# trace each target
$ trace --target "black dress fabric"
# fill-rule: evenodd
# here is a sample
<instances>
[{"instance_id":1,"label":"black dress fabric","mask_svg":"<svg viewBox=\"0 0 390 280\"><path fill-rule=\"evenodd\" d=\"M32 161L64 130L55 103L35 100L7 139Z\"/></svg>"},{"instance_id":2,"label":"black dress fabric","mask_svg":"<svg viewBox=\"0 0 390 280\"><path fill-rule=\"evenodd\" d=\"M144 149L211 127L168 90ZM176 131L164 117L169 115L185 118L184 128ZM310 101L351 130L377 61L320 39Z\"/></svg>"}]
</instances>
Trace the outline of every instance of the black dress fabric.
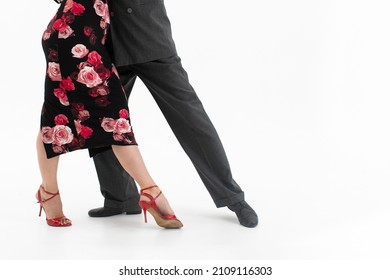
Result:
<instances>
[{"instance_id":1,"label":"black dress fabric","mask_svg":"<svg viewBox=\"0 0 390 280\"><path fill-rule=\"evenodd\" d=\"M105 43L110 21L108 6L106 0L64 0L43 34L42 43L47 63L44 101L41 117L41 134L48 159L67 152L87 148L101 148L113 145L137 145L130 121L127 99L115 68L108 53Z\"/></svg>"}]
</instances>

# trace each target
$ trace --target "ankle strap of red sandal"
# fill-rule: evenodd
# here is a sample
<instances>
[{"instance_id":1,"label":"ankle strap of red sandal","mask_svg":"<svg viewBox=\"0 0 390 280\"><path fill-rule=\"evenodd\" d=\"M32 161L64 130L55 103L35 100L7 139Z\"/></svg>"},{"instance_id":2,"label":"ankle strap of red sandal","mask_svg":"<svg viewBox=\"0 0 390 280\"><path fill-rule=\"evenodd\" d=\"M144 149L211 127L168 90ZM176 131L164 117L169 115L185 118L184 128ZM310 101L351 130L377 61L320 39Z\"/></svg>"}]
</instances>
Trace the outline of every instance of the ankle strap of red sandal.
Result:
<instances>
[{"instance_id":1,"label":"ankle strap of red sandal","mask_svg":"<svg viewBox=\"0 0 390 280\"><path fill-rule=\"evenodd\" d=\"M152 200L154 200L158 198L162 193L161 189L159 193L156 197L153 197L149 194L144 192L146 191L144 190L146 190L158 187L159 186L155 185L153 186L147 187L143 189L141 189L141 193L140 194L145 196Z\"/></svg>"},{"instance_id":2,"label":"ankle strap of red sandal","mask_svg":"<svg viewBox=\"0 0 390 280\"><path fill-rule=\"evenodd\" d=\"M158 187L157 185L152 185L154 186L147 187L143 189L141 189L141 195L143 191L144 192L146 190Z\"/></svg>"},{"instance_id":3,"label":"ankle strap of red sandal","mask_svg":"<svg viewBox=\"0 0 390 280\"><path fill-rule=\"evenodd\" d=\"M43 186L41 186L41 188L43 191L44 192L47 194L48 194L52 196L47 199L40 201L43 202L41 203L46 202L52 199L58 195L59 195L59 191L55 192L57 193L52 193L45 190Z\"/></svg>"}]
</instances>

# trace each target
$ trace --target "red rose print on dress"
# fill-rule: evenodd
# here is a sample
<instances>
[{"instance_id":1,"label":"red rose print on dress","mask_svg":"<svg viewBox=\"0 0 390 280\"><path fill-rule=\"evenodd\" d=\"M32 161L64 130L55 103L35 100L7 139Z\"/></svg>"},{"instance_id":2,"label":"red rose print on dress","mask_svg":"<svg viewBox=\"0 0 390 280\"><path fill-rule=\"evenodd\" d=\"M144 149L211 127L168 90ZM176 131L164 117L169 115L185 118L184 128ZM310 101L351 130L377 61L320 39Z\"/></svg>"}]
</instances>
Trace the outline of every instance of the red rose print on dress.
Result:
<instances>
[{"instance_id":1,"label":"red rose print on dress","mask_svg":"<svg viewBox=\"0 0 390 280\"><path fill-rule=\"evenodd\" d=\"M65 106L69 106L69 103L67 93L68 91L72 91L75 90L75 86L73 82L70 77L66 77L68 78L61 80L59 88L55 88L53 92L53 93L59 100L61 104Z\"/></svg>"},{"instance_id":2,"label":"red rose print on dress","mask_svg":"<svg viewBox=\"0 0 390 280\"><path fill-rule=\"evenodd\" d=\"M75 86L73 82L70 77L66 77L68 78L62 80L60 84L61 88L65 89L66 91L70 91L75 90Z\"/></svg>"},{"instance_id":3,"label":"red rose print on dress","mask_svg":"<svg viewBox=\"0 0 390 280\"><path fill-rule=\"evenodd\" d=\"M74 31L73 30L68 24L65 17L64 16L54 21L53 25L53 29L57 31L58 31L58 38L66 39L67 38L72 35Z\"/></svg>"},{"instance_id":4,"label":"red rose print on dress","mask_svg":"<svg viewBox=\"0 0 390 280\"><path fill-rule=\"evenodd\" d=\"M94 51L93 51L88 54L88 58L87 62L93 66L96 67L100 66L102 63L101 57L98 52Z\"/></svg>"},{"instance_id":5,"label":"red rose print on dress","mask_svg":"<svg viewBox=\"0 0 390 280\"><path fill-rule=\"evenodd\" d=\"M95 67L95 69L101 79L105 81L109 78L110 78L111 74L110 70L106 68L103 64L98 65L100 66Z\"/></svg>"},{"instance_id":6,"label":"red rose print on dress","mask_svg":"<svg viewBox=\"0 0 390 280\"><path fill-rule=\"evenodd\" d=\"M74 3L74 1L72 0L67 0L65 4L63 12L66 13L71 9Z\"/></svg>"},{"instance_id":7,"label":"red rose print on dress","mask_svg":"<svg viewBox=\"0 0 390 280\"><path fill-rule=\"evenodd\" d=\"M58 38L65 39L69 37L73 34L74 31L73 30L70 26L67 26L66 28L60 31L59 30L59 34Z\"/></svg>"},{"instance_id":8,"label":"red rose print on dress","mask_svg":"<svg viewBox=\"0 0 390 280\"><path fill-rule=\"evenodd\" d=\"M53 49L49 49L49 51L48 58L52 61L53 61L57 62L58 60L58 51Z\"/></svg>"},{"instance_id":9,"label":"red rose print on dress","mask_svg":"<svg viewBox=\"0 0 390 280\"><path fill-rule=\"evenodd\" d=\"M71 51L73 55L73 57L78 58L82 58L86 56L89 52L89 51L84 44L78 44L74 46Z\"/></svg>"},{"instance_id":10,"label":"red rose print on dress","mask_svg":"<svg viewBox=\"0 0 390 280\"><path fill-rule=\"evenodd\" d=\"M50 38L52 33L55 32L54 27L53 29L53 24L56 19L57 19L57 15L55 15L51 20L48 25L48 26L44 32L42 40L43 39L44 41L49 39Z\"/></svg>"},{"instance_id":11,"label":"red rose print on dress","mask_svg":"<svg viewBox=\"0 0 390 280\"><path fill-rule=\"evenodd\" d=\"M104 34L102 38L101 43L104 44L106 39L107 32L108 26L110 23L109 9L107 4L100 0L95 0L94 5L95 13L101 17L102 17L100 24L100 27L104 30Z\"/></svg>"},{"instance_id":12,"label":"red rose print on dress","mask_svg":"<svg viewBox=\"0 0 390 280\"><path fill-rule=\"evenodd\" d=\"M88 37L92 36L90 35L93 34L93 28L88 26L84 27L84 34Z\"/></svg>"},{"instance_id":13,"label":"red rose print on dress","mask_svg":"<svg viewBox=\"0 0 390 280\"><path fill-rule=\"evenodd\" d=\"M94 4L94 7L96 14L102 17L102 21L101 25L100 25L102 29L105 29L110 22L109 9L107 4L100 0L96 0Z\"/></svg>"},{"instance_id":14,"label":"red rose print on dress","mask_svg":"<svg viewBox=\"0 0 390 280\"><path fill-rule=\"evenodd\" d=\"M67 117L62 114L58 114L54 119L55 127L42 127L41 131L42 139L45 144L52 144L54 152L58 153L62 153L66 152L66 145L72 142L74 137L70 127L66 126L69 122Z\"/></svg>"},{"instance_id":15,"label":"red rose print on dress","mask_svg":"<svg viewBox=\"0 0 390 280\"><path fill-rule=\"evenodd\" d=\"M100 0L96 0L94 4L94 7L96 14L102 17L105 16L105 13L107 9L108 9L106 4L102 1Z\"/></svg>"},{"instance_id":16,"label":"red rose print on dress","mask_svg":"<svg viewBox=\"0 0 390 280\"><path fill-rule=\"evenodd\" d=\"M116 119L106 117L102 119L101 126L106 132L112 132L113 134L113 139L116 141L120 142L122 141L126 143L132 143L133 135L132 127L131 126L128 118L129 116L128 110L124 109L123 109L119 111L119 118L115 120Z\"/></svg>"},{"instance_id":17,"label":"red rose print on dress","mask_svg":"<svg viewBox=\"0 0 390 280\"><path fill-rule=\"evenodd\" d=\"M99 96L105 96L110 93L108 86L104 85L100 85L93 88L89 91L89 95L94 98L95 98Z\"/></svg>"},{"instance_id":18,"label":"red rose print on dress","mask_svg":"<svg viewBox=\"0 0 390 280\"><path fill-rule=\"evenodd\" d=\"M62 146L66 144L71 143L73 139L73 135L70 128L68 126L62 125L56 125L53 129L53 134L52 132L53 138L53 144L58 146Z\"/></svg>"},{"instance_id":19,"label":"red rose print on dress","mask_svg":"<svg viewBox=\"0 0 390 280\"><path fill-rule=\"evenodd\" d=\"M104 117L101 123L102 128L107 132L113 132L115 130L116 120L112 119L114 118L109 118L105 117L105 119Z\"/></svg>"},{"instance_id":20,"label":"red rose print on dress","mask_svg":"<svg viewBox=\"0 0 390 280\"><path fill-rule=\"evenodd\" d=\"M67 0L66 4L65 4L63 12L66 13L68 13L70 10L70 13L76 16L78 16L82 14L85 10L85 8L83 5L76 2L72 0Z\"/></svg>"},{"instance_id":21,"label":"red rose print on dress","mask_svg":"<svg viewBox=\"0 0 390 280\"><path fill-rule=\"evenodd\" d=\"M100 78L99 76L94 69L94 67L85 65L80 69L80 71L78 74L77 81L86 85L87 87L92 88L99 85L103 82Z\"/></svg>"},{"instance_id":22,"label":"red rose print on dress","mask_svg":"<svg viewBox=\"0 0 390 280\"><path fill-rule=\"evenodd\" d=\"M90 127L84 126L82 126L80 133L81 136L85 139L90 138L93 132L93 131Z\"/></svg>"},{"instance_id":23,"label":"red rose print on dress","mask_svg":"<svg viewBox=\"0 0 390 280\"><path fill-rule=\"evenodd\" d=\"M62 17L58 19L55 20L52 26L54 30L58 31L58 38L62 39L66 39L73 35L74 35L74 31L69 25L69 24L74 22L75 16L79 16L82 15L85 10L85 8L83 5L73 1L74 0L67 0L67 1L64 8ZM44 34L45 37L49 37L48 36Z\"/></svg>"},{"instance_id":24,"label":"red rose print on dress","mask_svg":"<svg viewBox=\"0 0 390 280\"><path fill-rule=\"evenodd\" d=\"M46 29L44 32L43 36L43 40L48 40L50 37L52 33L53 32L49 29Z\"/></svg>"},{"instance_id":25,"label":"red rose print on dress","mask_svg":"<svg viewBox=\"0 0 390 280\"><path fill-rule=\"evenodd\" d=\"M55 89L54 89L53 93L59 100L61 104L65 106L69 106L69 103L68 98L66 92L63 88L57 88Z\"/></svg>"},{"instance_id":26,"label":"red rose print on dress","mask_svg":"<svg viewBox=\"0 0 390 280\"><path fill-rule=\"evenodd\" d=\"M83 111L79 111L77 117L80 121L84 121L90 118L90 114L89 111L85 110L81 110Z\"/></svg>"},{"instance_id":27,"label":"red rose print on dress","mask_svg":"<svg viewBox=\"0 0 390 280\"><path fill-rule=\"evenodd\" d=\"M72 24L75 20L76 16L73 14L69 12L68 13L64 13L62 17L65 22L69 25Z\"/></svg>"},{"instance_id":28,"label":"red rose print on dress","mask_svg":"<svg viewBox=\"0 0 390 280\"><path fill-rule=\"evenodd\" d=\"M45 144L49 144L53 143L53 139L52 134L53 131L51 127L49 127L45 126L47 127L42 127L41 131L42 139Z\"/></svg>"},{"instance_id":29,"label":"red rose print on dress","mask_svg":"<svg viewBox=\"0 0 390 280\"><path fill-rule=\"evenodd\" d=\"M73 117L78 120L82 122L85 121L90 118L90 114L88 110L85 110L84 105L81 103L73 103L71 109Z\"/></svg>"},{"instance_id":30,"label":"red rose print on dress","mask_svg":"<svg viewBox=\"0 0 390 280\"><path fill-rule=\"evenodd\" d=\"M110 70L105 67L101 59L101 55L95 51L91 51L88 55L86 62L82 62L77 66L80 70L78 74L77 81L86 85L87 87L93 89L89 92L89 96L96 97L99 95L105 95L109 93L108 88L105 84L107 80L111 75Z\"/></svg>"},{"instance_id":31,"label":"red rose print on dress","mask_svg":"<svg viewBox=\"0 0 390 280\"><path fill-rule=\"evenodd\" d=\"M100 107L106 107L110 105L112 103L108 100L107 96L100 96L98 97L94 100L96 105Z\"/></svg>"},{"instance_id":32,"label":"red rose print on dress","mask_svg":"<svg viewBox=\"0 0 390 280\"><path fill-rule=\"evenodd\" d=\"M114 134L123 134L127 133L131 131L131 127L129 121L129 120L123 118L119 118L116 122L114 132Z\"/></svg>"},{"instance_id":33,"label":"red rose print on dress","mask_svg":"<svg viewBox=\"0 0 390 280\"><path fill-rule=\"evenodd\" d=\"M73 103L72 106L72 114L75 118L74 122L79 139L80 140L80 138L87 139L91 137L93 132L93 129L89 127L82 124L82 122L83 122L90 118L90 114L88 110L85 110L85 108L84 104L80 103ZM85 141L80 141L81 145L82 144L86 142Z\"/></svg>"},{"instance_id":34,"label":"red rose print on dress","mask_svg":"<svg viewBox=\"0 0 390 280\"><path fill-rule=\"evenodd\" d=\"M73 103L72 105L72 109L76 110L77 111L83 111L84 109L84 104L80 103Z\"/></svg>"},{"instance_id":35,"label":"red rose print on dress","mask_svg":"<svg viewBox=\"0 0 390 280\"><path fill-rule=\"evenodd\" d=\"M91 137L93 132L93 131L90 127L82 125L80 120L76 120L74 121L76 128L77 134L83 138L86 139Z\"/></svg>"},{"instance_id":36,"label":"red rose print on dress","mask_svg":"<svg viewBox=\"0 0 390 280\"><path fill-rule=\"evenodd\" d=\"M57 31L61 31L65 30L68 26L68 25L63 17L60 18L55 20L53 24L53 29Z\"/></svg>"},{"instance_id":37,"label":"red rose print on dress","mask_svg":"<svg viewBox=\"0 0 390 280\"><path fill-rule=\"evenodd\" d=\"M77 15L81 15L85 10L85 7L82 5L78 3L74 2L73 3L73 4L70 10L72 13L73 14L77 16Z\"/></svg>"},{"instance_id":38,"label":"red rose print on dress","mask_svg":"<svg viewBox=\"0 0 390 280\"><path fill-rule=\"evenodd\" d=\"M58 63L54 62L49 62L48 65L47 74L52 81L61 81L62 79L61 75L60 66Z\"/></svg>"},{"instance_id":39,"label":"red rose print on dress","mask_svg":"<svg viewBox=\"0 0 390 280\"><path fill-rule=\"evenodd\" d=\"M125 119L129 118L129 114L128 110L124 109L121 109L119 112L119 114L120 118L124 118Z\"/></svg>"},{"instance_id":40,"label":"red rose print on dress","mask_svg":"<svg viewBox=\"0 0 390 280\"><path fill-rule=\"evenodd\" d=\"M68 123L69 123L69 122L68 118L64 115L62 114L58 114L60 115L57 115L54 119L55 124L60 125L64 125Z\"/></svg>"}]
</instances>

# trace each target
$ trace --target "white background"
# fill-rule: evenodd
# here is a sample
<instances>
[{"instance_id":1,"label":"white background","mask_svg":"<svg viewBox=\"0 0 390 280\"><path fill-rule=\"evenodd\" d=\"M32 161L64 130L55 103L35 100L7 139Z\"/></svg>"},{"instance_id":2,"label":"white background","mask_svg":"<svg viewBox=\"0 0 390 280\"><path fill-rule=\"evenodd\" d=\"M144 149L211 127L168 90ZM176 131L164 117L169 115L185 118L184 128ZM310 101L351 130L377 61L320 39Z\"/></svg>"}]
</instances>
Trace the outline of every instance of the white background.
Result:
<instances>
[{"instance_id":1,"label":"white background","mask_svg":"<svg viewBox=\"0 0 390 280\"><path fill-rule=\"evenodd\" d=\"M260 215L260 225L253 230L239 226L233 213L225 208L217 209L144 85L138 80L130 101L132 120L139 146L152 175L164 191L185 226L179 231L160 230L154 223L143 224L141 216L119 216L103 219L92 219L87 216L87 210L103 205L93 164L86 151L75 152L61 157L59 177L65 212L75 224L67 229L50 228L39 218L34 196L40 180L35 151L35 143L43 94L45 63L40 40L43 31L58 6L51 0L3 2L0 23L2 28L1 51L1 152L0 259L92 259L97 260L122 259L285 260L388 260L390 248L389 202L390 134L389 129L390 111L389 82L390 66L389 7L387 1L307 0L287 1L233 0L166 0L166 7L171 20L175 42L191 81L220 135L224 145L236 180L245 191L246 199Z\"/></svg>"}]
</instances>

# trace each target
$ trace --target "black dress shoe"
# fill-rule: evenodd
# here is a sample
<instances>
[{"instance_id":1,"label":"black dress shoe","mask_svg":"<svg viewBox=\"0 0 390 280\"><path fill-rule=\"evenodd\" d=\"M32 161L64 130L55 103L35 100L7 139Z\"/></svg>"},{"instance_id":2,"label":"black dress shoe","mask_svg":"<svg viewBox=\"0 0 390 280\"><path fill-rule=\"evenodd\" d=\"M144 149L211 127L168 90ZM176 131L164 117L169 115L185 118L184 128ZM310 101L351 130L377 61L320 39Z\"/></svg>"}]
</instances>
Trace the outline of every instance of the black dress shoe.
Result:
<instances>
[{"instance_id":1,"label":"black dress shoe","mask_svg":"<svg viewBox=\"0 0 390 280\"><path fill-rule=\"evenodd\" d=\"M258 217L256 213L245 201L240 201L242 202L237 203L227 206L231 211L235 212L240 223L242 225L246 227L252 228L257 226L258 224Z\"/></svg>"},{"instance_id":2,"label":"black dress shoe","mask_svg":"<svg viewBox=\"0 0 390 280\"><path fill-rule=\"evenodd\" d=\"M121 214L126 213L127 215L134 214L139 214L142 212L141 211L140 207L133 209L127 209L123 210L115 208L105 207L101 207L99 208L91 209L88 213L89 216L92 217L107 217Z\"/></svg>"}]
</instances>

